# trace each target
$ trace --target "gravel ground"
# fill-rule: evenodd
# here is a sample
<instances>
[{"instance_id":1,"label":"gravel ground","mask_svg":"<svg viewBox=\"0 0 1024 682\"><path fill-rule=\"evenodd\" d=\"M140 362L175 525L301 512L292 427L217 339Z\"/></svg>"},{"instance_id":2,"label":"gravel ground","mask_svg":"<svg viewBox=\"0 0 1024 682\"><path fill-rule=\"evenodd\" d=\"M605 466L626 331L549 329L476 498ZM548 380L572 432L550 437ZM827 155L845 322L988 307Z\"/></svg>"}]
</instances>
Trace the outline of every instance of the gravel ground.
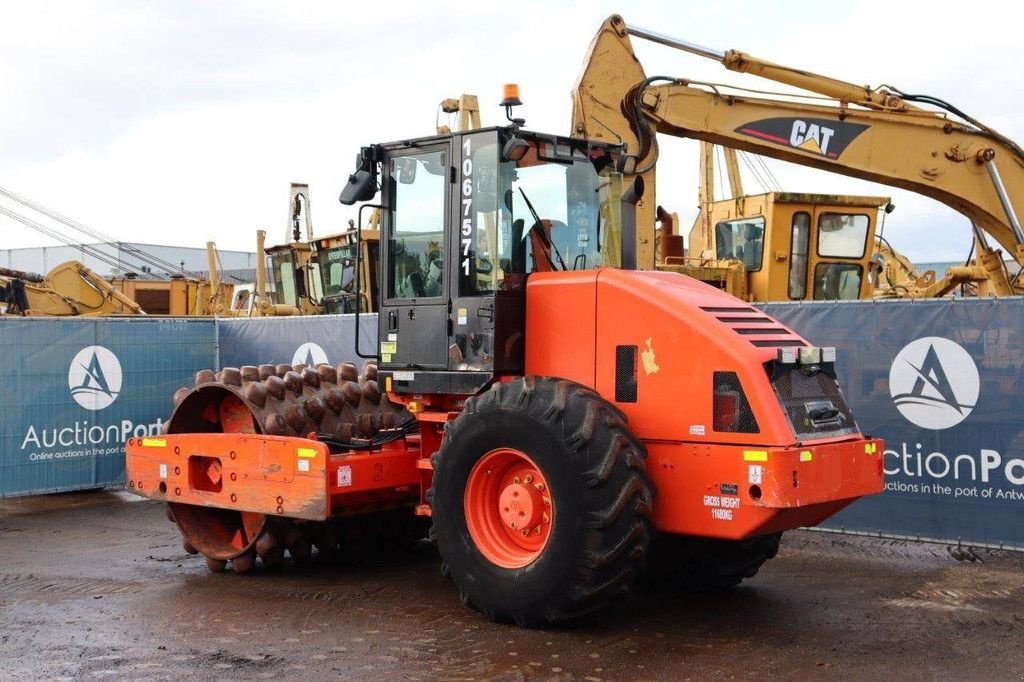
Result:
<instances>
[{"instance_id":1,"label":"gravel ground","mask_svg":"<svg viewBox=\"0 0 1024 682\"><path fill-rule=\"evenodd\" d=\"M397 556L354 557L340 563L291 566L282 573L209 574L202 559L185 554L160 505L121 493L97 492L0 501L0 678L235 679L570 679L841 678L1019 679L1024 671L1024 555L809 532L787 533L778 557L739 589L709 595L642 590L610 610L569 627L533 631L495 624L459 604L453 587L439 575L437 555L428 544Z\"/></svg>"}]
</instances>

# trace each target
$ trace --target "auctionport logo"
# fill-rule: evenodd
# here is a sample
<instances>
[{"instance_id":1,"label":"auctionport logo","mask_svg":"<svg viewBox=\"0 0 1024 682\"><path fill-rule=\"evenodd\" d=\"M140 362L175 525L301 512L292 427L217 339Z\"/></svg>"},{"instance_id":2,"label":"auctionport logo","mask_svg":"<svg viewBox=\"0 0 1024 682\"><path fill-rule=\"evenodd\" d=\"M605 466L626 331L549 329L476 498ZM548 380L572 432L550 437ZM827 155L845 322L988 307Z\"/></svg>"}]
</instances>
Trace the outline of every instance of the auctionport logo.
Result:
<instances>
[{"instance_id":1,"label":"auctionport logo","mask_svg":"<svg viewBox=\"0 0 1024 682\"><path fill-rule=\"evenodd\" d=\"M71 362L68 375L68 382L71 395L80 406L91 411L101 410L111 405L120 393L122 385L122 368L115 354L105 347L93 345L84 348L78 352Z\"/></svg>"},{"instance_id":2,"label":"auctionport logo","mask_svg":"<svg viewBox=\"0 0 1024 682\"><path fill-rule=\"evenodd\" d=\"M292 364L302 364L310 367L314 367L319 364L328 364L328 359L325 351L318 344L311 342L305 342L295 352L292 359Z\"/></svg>"},{"instance_id":3,"label":"auctionport logo","mask_svg":"<svg viewBox=\"0 0 1024 682\"><path fill-rule=\"evenodd\" d=\"M889 386L891 395L898 410L910 422L924 429L941 430L956 426L969 416L978 401L980 386L979 373L971 356L957 343L942 337L924 337L907 344L896 356L890 369Z\"/></svg>"}]
</instances>

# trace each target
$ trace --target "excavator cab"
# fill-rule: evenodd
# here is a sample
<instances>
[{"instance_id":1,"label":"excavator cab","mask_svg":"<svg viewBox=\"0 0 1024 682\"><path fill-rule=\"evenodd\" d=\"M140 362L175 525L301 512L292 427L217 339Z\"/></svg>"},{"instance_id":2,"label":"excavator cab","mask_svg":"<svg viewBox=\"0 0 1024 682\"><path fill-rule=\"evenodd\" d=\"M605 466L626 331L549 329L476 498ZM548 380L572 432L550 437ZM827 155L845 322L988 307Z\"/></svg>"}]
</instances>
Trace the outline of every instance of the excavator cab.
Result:
<instances>
[{"instance_id":1,"label":"excavator cab","mask_svg":"<svg viewBox=\"0 0 1024 682\"><path fill-rule=\"evenodd\" d=\"M524 367L525 283L529 273L587 270L603 266L634 267L636 256L621 248L636 241L621 235L634 229L633 207L640 184L624 193L621 174L615 168L619 146L522 131L513 126L442 135L419 140L364 148L360 158L364 188L355 173L341 198L344 204L366 199L379 183L381 194L379 342L379 370L386 388L397 393L472 394L499 375L522 375Z\"/></svg>"},{"instance_id":2,"label":"excavator cab","mask_svg":"<svg viewBox=\"0 0 1024 682\"><path fill-rule=\"evenodd\" d=\"M851 300L872 298L874 286L871 276L874 237L880 211L890 205L888 197L771 192L764 194L725 199L707 205L707 223L713 227L705 233L703 216L699 216L689 236L690 253L721 262L736 261L741 262L746 279L745 290L751 301L796 300Z\"/></svg>"}]
</instances>

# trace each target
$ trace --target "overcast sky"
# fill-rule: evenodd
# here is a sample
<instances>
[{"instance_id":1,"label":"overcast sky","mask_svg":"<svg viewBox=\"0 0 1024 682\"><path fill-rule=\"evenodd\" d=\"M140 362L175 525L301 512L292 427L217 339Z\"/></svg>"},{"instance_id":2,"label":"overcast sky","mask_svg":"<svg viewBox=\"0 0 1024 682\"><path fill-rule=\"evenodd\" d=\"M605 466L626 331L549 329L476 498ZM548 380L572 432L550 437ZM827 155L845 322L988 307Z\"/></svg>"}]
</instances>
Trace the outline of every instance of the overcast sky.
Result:
<instances>
[{"instance_id":1,"label":"overcast sky","mask_svg":"<svg viewBox=\"0 0 1024 682\"><path fill-rule=\"evenodd\" d=\"M355 213L335 200L360 145L433 133L438 101L465 92L479 94L485 125L500 123L501 83L519 82L525 106L519 110L533 130L568 133L571 89L590 39L606 16L621 11L627 22L717 48L730 48L859 83L891 83L906 91L931 94L950 101L1014 139L1024 142L1024 89L1020 88L1019 11L1013 3L875 2L531 2L279 2L0 2L0 184L122 240L201 246L210 238L223 248L253 250L255 229L268 228L270 245L285 240L288 183L309 182L316 233L340 231ZM899 190L767 160L785 190L891 195L898 209L887 220L886 235L915 262L963 259L971 246L967 219L933 201ZM679 212L686 232L696 213L697 147L691 140L663 140L657 201ZM720 65L658 45L633 41L646 72L764 87L768 82L726 71ZM0 216L0 248L47 244L49 240ZM748 175L747 191L761 191Z\"/></svg>"}]
</instances>

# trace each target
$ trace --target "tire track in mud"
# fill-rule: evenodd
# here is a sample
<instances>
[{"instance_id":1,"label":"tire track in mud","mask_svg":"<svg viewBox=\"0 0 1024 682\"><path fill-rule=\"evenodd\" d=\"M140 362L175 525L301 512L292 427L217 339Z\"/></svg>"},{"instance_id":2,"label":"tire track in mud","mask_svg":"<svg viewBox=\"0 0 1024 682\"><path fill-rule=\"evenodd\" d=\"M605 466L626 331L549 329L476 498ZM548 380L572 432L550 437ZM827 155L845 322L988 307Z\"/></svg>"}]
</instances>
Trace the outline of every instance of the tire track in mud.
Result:
<instances>
[{"instance_id":1,"label":"tire track in mud","mask_svg":"<svg viewBox=\"0 0 1024 682\"><path fill-rule=\"evenodd\" d=\"M145 583L133 581L120 581L111 579L44 575L38 575L31 573L0 574L0 594L11 599L30 600L36 597L49 598L65 598L100 597L110 595L139 593L148 588Z\"/></svg>"},{"instance_id":2,"label":"tire track in mud","mask_svg":"<svg viewBox=\"0 0 1024 682\"><path fill-rule=\"evenodd\" d=\"M912 592L904 592L901 596L885 600L884 604L901 608L918 608L949 612L971 612L979 614L1000 611L1005 604L1024 601L1024 586L988 586L983 584L957 585L930 583Z\"/></svg>"}]
</instances>

